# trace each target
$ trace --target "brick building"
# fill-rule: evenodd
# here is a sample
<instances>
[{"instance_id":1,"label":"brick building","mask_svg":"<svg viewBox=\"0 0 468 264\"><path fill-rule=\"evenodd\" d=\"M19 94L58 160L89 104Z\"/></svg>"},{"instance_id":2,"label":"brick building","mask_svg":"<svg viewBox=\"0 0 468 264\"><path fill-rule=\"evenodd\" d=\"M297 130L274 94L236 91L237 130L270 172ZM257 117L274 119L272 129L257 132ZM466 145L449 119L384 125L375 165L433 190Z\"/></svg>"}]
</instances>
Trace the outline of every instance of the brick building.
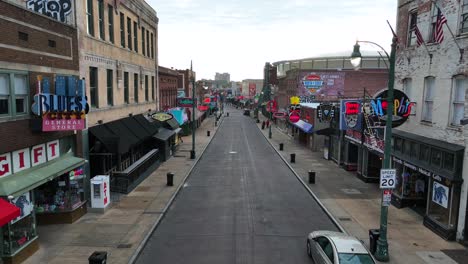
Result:
<instances>
[{"instance_id":1,"label":"brick building","mask_svg":"<svg viewBox=\"0 0 468 264\"><path fill-rule=\"evenodd\" d=\"M176 107L177 89L182 85L178 82L183 79L183 75L178 72L178 71L160 66L159 67L159 104L159 109L166 109Z\"/></svg>"},{"instance_id":2,"label":"brick building","mask_svg":"<svg viewBox=\"0 0 468 264\"><path fill-rule=\"evenodd\" d=\"M184 89L186 97L192 97L192 75L195 80L196 80L196 74L195 72L190 70L191 69L187 69L183 70L178 70L176 71L183 75L183 86L182 86Z\"/></svg>"},{"instance_id":3,"label":"brick building","mask_svg":"<svg viewBox=\"0 0 468 264\"><path fill-rule=\"evenodd\" d=\"M466 104L468 66L467 62L468 32L468 0L431 1L427 0L416 1L398 0L397 31L399 42L397 53L395 88L403 91L415 102L414 113L403 125L393 130L393 165L397 170L397 178L399 183L393 193L392 204L399 208L411 207L424 216L423 224L436 233L446 239L468 242L467 200L468 196L468 175L467 130L464 125L468 112ZM436 40L435 34L439 7L448 22L442 26L444 38L441 42ZM419 30L426 44L418 47L415 32L415 25ZM453 33L454 39L449 31L448 26Z\"/></svg>"},{"instance_id":4,"label":"brick building","mask_svg":"<svg viewBox=\"0 0 468 264\"><path fill-rule=\"evenodd\" d=\"M84 163L81 139L81 130L85 124L86 103L84 95L84 82L79 79L79 63L76 25L74 15L74 5L60 14L50 13L51 17L36 13L41 11L34 5L27 5L25 1L1 0L0 5L2 12L0 19L0 96L0 134L2 140L0 150L0 199L9 200L22 210L20 216L1 227L0 255L5 263L19 263L35 252L38 247L36 224L59 223L71 223L86 212L85 195L87 188L83 167ZM52 101L72 100L80 103L69 105L53 105ZM41 95L48 98L42 98L43 104L36 104Z\"/></svg>"}]
</instances>

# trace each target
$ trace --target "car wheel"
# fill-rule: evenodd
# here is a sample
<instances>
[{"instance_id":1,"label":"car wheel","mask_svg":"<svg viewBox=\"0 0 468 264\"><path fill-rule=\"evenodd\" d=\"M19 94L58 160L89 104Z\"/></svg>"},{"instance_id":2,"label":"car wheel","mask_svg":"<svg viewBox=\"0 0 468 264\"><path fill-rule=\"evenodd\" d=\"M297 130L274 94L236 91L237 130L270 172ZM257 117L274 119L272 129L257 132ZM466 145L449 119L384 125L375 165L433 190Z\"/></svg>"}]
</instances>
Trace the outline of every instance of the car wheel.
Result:
<instances>
[{"instance_id":1,"label":"car wheel","mask_svg":"<svg viewBox=\"0 0 468 264\"><path fill-rule=\"evenodd\" d=\"M311 245L309 240L307 240L307 252L308 256L312 258Z\"/></svg>"}]
</instances>

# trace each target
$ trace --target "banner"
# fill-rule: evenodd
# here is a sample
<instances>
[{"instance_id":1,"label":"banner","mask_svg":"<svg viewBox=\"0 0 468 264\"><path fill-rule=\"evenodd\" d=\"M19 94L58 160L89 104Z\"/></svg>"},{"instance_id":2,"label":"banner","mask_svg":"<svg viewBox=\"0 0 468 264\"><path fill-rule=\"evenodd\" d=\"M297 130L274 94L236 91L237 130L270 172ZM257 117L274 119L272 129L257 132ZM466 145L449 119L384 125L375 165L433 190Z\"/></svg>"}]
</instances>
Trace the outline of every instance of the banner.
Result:
<instances>
[{"instance_id":1,"label":"banner","mask_svg":"<svg viewBox=\"0 0 468 264\"><path fill-rule=\"evenodd\" d=\"M256 84L254 83L249 83L249 96L252 97L256 95Z\"/></svg>"},{"instance_id":2,"label":"banner","mask_svg":"<svg viewBox=\"0 0 468 264\"><path fill-rule=\"evenodd\" d=\"M362 116L361 112L362 100L351 99L351 100L345 99L347 100L340 100L340 130L344 130L351 129L360 131L362 128Z\"/></svg>"},{"instance_id":3,"label":"banner","mask_svg":"<svg viewBox=\"0 0 468 264\"><path fill-rule=\"evenodd\" d=\"M344 90L345 72L303 72L299 74L300 83L299 84L299 92L298 90L300 96L313 96L316 98L328 97L332 97L336 98L344 95Z\"/></svg>"}]
</instances>

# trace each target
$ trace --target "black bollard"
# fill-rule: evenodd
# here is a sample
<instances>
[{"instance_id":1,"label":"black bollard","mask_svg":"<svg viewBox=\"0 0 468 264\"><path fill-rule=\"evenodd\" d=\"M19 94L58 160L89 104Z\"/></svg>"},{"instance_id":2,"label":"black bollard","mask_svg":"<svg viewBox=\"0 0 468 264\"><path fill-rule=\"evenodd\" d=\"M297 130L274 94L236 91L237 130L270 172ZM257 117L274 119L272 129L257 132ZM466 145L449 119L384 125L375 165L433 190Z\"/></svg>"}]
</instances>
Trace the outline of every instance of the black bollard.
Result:
<instances>
[{"instance_id":1,"label":"black bollard","mask_svg":"<svg viewBox=\"0 0 468 264\"><path fill-rule=\"evenodd\" d=\"M174 173L170 172L168 172L167 175L167 186L173 186L173 181Z\"/></svg>"},{"instance_id":2,"label":"black bollard","mask_svg":"<svg viewBox=\"0 0 468 264\"><path fill-rule=\"evenodd\" d=\"M258 119L257 118L256 123L260 123L260 120Z\"/></svg>"},{"instance_id":3,"label":"black bollard","mask_svg":"<svg viewBox=\"0 0 468 264\"><path fill-rule=\"evenodd\" d=\"M209 138L210 135L210 131L207 131L207 135Z\"/></svg>"},{"instance_id":4,"label":"black bollard","mask_svg":"<svg viewBox=\"0 0 468 264\"><path fill-rule=\"evenodd\" d=\"M295 159L296 155L295 153L291 153L290 156L290 161L291 163L295 163Z\"/></svg>"},{"instance_id":5,"label":"black bollard","mask_svg":"<svg viewBox=\"0 0 468 264\"><path fill-rule=\"evenodd\" d=\"M229 117L229 112L227 112L227 117Z\"/></svg>"},{"instance_id":6,"label":"black bollard","mask_svg":"<svg viewBox=\"0 0 468 264\"><path fill-rule=\"evenodd\" d=\"M313 171L309 170L308 173L309 179L309 183L311 184L315 184L315 178L316 174L315 171Z\"/></svg>"},{"instance_id":7,"label":"black bollard","mask_svg":"<svg viewBox=\"0 0 468 264\"><path fill-rule=\"evenodd\" d=\"M279 145L279 150L282 151L283 151L284 147L284 145L285 144L281 143Z\"/></svg>"}]
</instances>

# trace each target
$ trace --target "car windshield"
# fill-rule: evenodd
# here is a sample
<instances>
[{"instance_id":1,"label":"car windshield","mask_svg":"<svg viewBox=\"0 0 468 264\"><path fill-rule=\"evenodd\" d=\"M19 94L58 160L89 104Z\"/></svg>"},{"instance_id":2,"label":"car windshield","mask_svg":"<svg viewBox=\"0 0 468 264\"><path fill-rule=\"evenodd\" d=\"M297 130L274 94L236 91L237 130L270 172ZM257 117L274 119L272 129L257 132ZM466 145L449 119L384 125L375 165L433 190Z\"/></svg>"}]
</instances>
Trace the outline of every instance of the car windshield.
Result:
<instances>
[{"instance_id":1,"label":"car windshield","mask_svg":"<svg viewBox=\"0 0 468 264\"><path fill-rule=\"evenodd\" d=\"M340 264L375 264L375 263L369 254L364 254L344 253L339 253L338 255Z\"/></svg>"}]
</instances>

